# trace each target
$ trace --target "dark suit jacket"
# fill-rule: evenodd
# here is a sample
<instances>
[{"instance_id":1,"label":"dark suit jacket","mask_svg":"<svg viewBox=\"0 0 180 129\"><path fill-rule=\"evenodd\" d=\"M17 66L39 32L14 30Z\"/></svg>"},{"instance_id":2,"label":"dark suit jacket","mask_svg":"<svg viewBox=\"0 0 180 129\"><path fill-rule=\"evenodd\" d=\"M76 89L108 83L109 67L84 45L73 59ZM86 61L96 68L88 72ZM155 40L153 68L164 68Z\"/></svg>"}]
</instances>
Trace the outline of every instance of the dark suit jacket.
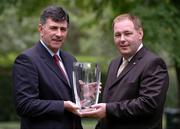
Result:
<instances>
[{"instance_id":1,"label":"dark suit jacket","mask_svg":"<svg viewBox=\"0 0 180 129\"><path fill-rule=\"evenodd\" d=\"M61 51L60 54L69 78L71 86L68 83L63 76L58 67L54 62L52 57L49 53L39 41L35 46L25 51L16 58L13 69L13 89L15 104L17 112L21 117L21 129L71 129L76 127L76 129L81 129L80 118L65 110L64 109L64 105L63 101L67 100L74 101L74 97L72 88L72 70L73 66L72 65L74 61L76 61L74 57L65 52Z\"/></svg>"},{"instance_id":2,"label":"dark suit jacket","mask_svg":"<svg viewBox=\"0 0 180 129\"><path fill-rule=\"evenodd\" d=\"M161 125L162 121L163 106L165 102L166 94L168 87L168 74L166 66L163 60L159 57L155 55L143 47L140 51L139 50L131 60L125 69L121 73L118 78L116 77L118 69L122 61L123 60L119 57L112 61L109 67L107 79L103 95L103 102L107 102L106 112L107 110L107 117L99 122L96 128L105 129L162 129Z\"/></svg>"}]
</instances>

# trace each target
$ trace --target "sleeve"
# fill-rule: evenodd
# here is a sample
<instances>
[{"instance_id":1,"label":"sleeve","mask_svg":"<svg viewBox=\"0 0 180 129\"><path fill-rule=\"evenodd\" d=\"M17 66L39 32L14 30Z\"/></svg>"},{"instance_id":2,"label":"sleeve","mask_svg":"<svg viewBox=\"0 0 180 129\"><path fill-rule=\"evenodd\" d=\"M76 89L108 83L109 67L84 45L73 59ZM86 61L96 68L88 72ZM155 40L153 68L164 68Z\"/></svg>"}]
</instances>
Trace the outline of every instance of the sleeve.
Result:
<instances>
[{"instance_id":1,"label":"sleeve","mask_svg":"<svg viewBox=\"0 0 180 129\"><path fill-rule=\"evenodd\" d=\"M14 97L15 105L17 112L20 116L37 117L41 117L49 115L60 115L64 113L64 105L63 101L55 100L43 100L39 99L39 90L38 86L39 82L38 77L38 72L37 68L33 64L31 59L27 56L23 54L16 58L13 68L13 95Z\"/></svg>"}]
</instances>

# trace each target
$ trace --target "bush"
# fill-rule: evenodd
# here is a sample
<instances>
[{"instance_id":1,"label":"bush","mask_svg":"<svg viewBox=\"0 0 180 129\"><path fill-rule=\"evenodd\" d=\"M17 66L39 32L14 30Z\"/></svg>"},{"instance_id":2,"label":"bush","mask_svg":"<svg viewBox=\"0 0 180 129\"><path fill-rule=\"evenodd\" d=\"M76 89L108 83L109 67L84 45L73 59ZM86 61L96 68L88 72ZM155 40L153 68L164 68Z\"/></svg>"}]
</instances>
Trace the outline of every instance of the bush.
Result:
<instances>
[{"instance_id":1,"label":"bush","mask_svg":"<svg viewBox=\"0 0 180 129\"><path fill-rule=\"evenodd\" d=\"M6 67L0 67L0 115L1 113L0 117L0 121L7 121L16 120L18 119L16 114L15 112L13 100L12 93L12 76L11 71L12 73L12 68L8 66Z\"/></svg>"}]
</instances>

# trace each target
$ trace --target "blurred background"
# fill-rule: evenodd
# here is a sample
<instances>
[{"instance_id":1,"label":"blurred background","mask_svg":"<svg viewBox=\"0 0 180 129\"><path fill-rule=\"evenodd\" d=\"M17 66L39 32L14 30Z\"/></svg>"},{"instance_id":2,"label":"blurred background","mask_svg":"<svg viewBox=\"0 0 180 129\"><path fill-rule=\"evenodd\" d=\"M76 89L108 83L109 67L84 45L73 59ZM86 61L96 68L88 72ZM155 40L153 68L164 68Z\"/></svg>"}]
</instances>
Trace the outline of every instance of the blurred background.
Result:
<instances>
[{"instance_id":1,"label":"blurred background","mask_svg":"<svg viewBox=\"0 0 180 129\"><path fill-rule=\"evenodd\" d=\"M37 29L39 19L42 9L51 4L61 6L70 14L70 28L68 38L63 47L63 49L74 55L78 61L86 61L99 63L102 71L102 84L104 86L107 69L111 59L119 55L114 45L113 39L112 20L119 14L129 12L134 14L140 17L144 26L144 45L162 57L166 62L170 77L170 84L166 100L163 123L163 129L175 129L180 127L180 1L178 0L0 0L0 129L19 129L19 118L15 112L12 93L12 66L16 56L24 50L34 45L39 39L39 35ZM84 129L93 129L97 121L94 119L84 118L83 123Z\"/></svg>"}]
</instances>

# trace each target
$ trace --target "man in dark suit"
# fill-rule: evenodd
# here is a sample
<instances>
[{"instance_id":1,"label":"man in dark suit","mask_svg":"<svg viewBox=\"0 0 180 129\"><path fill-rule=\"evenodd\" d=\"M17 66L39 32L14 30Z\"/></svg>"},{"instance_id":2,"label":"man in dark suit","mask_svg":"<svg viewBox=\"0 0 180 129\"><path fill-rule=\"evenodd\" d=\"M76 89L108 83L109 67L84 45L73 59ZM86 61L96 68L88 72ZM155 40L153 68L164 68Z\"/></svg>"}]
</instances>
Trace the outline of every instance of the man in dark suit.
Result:
<instances>
[{"instance_id":1,"label":"man in dark suit","mask_svg":"<svg viewBox=\"0 0 180 129\"><path fill-rule=\"evenodd\" d=\"M82 113L81 116L95 117L99 119L96 129L162 129L162 117L166 94L168 87L168 78L169 80L167 69L164 61L158 56L154 54L148 50L144 47L142 42L143 36L143 28L139 18L130 14L124 14L117 16L114 20L113 24L114 34L114 38L115 44L117 48L122 56L113 59L109 67L108 72L107 78L103 94L103 102L93 106L98 110L90 112Z\"/></svg>"},{"instance_id":2,"label":"man in dark suit","mask_svg":"<svg viewBox=\"0 0 180 129\"><path fill-rule=\"evenodd\" d=\"M75 58L61 49L60 48L63 44L67 36L69 27L69 17L67 13L60 7L52 6L48 6L42 13L39 24L38 29L40 33L40 40L31 48L25 51L16 58L13 68L13 90L15 105L17 112L21 118L21 129L80 129L82 128L79 116L75 115L78 107L74 103L74 96L72 88L72 76L73 62L76 62Z\"/></svg>"}]
</instances>

